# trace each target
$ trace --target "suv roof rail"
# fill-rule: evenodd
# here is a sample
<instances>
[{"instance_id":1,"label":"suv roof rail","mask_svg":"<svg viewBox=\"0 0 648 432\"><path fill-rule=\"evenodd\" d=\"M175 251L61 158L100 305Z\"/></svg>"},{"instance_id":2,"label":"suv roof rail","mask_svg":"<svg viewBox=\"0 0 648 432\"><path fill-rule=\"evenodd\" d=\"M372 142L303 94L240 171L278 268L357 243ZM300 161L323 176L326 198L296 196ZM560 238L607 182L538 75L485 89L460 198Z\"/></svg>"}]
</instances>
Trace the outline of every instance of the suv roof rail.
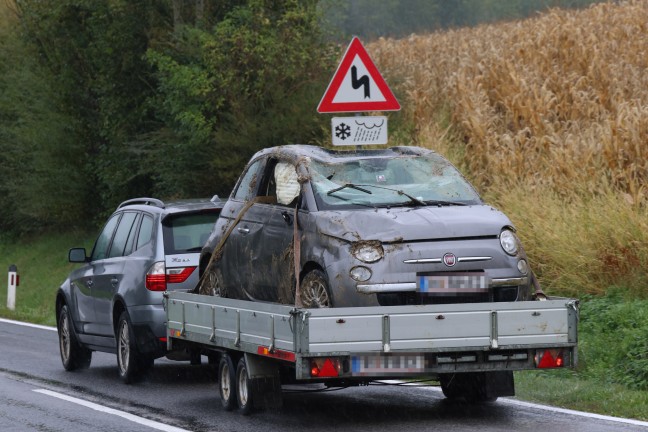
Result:
<instances>
[{"instance_id":1,"label":"suv roof rail","mask_svg":"<svg viewBox=\"0 0 648 432\"><path fill-rule=\"evenodd\" d=\"M118 207L118 209L123 207L127 205L141 204L142 205L152 205L161 208L165 208L164 202L160 200L155 198L142 197L140 198L136 198L127 200L121 203Z\"/></svg>"}]
</instances>

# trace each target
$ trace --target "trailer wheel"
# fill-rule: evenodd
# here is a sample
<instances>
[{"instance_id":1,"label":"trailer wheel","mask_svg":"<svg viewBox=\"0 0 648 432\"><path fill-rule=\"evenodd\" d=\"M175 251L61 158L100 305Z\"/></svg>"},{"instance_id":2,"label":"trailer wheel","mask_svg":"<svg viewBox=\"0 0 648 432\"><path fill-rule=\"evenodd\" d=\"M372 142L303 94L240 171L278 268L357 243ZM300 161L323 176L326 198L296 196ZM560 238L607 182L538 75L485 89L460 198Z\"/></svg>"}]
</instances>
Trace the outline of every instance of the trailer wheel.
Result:
<instances>
[{"instance_id":1,"label":"trailer wheel","mask_svg":"<svg viewBox=\"0 0 648 432\"><path fill-rule=\"evenodd\" d=\"M498 396L493 395L489 390L487 386L485 373L464 373L460 374L440 374L439 379L443 394L451 400L463 399L471 403L494 402L498 399Z\"/></svg>"},{"instance_id":2,"label":"trailer wheel","mask_svg":"<svg viewBox=\"0 0 648 432\"><path fill-rule=\"evenodd\" d=\"M227 411L231 411L237 407L236 383L235 368L231 358L229 354L222 354L220 361L218 371L219 387L219 391L223 408Z\"/></svg>"},{"instance_id":3,"label":"trailer wheel","mask_svg":"<svg viewBox=\"0 0 648 432\"><path fill-rule=\"evenodd\" d=\"M320 308L331 307L331 302L329 292L329 286L326 275L320 269L314 269L305 275L300 285L300 294L303 306L307 308Z\"/></svg>"},{"instance_id":4,"label":"trailer wheel","mask_svg":"<svg viewBox=\"0 0 648 432\"><path fill-rule=\"evenodd\" d=\"M236 386L237 399L240 412L244 415L249 415L253 410L253 390L251 385L251 381L248 377L248 371L245 357L242 357L238 363L236 374L237 385Z\"/></svg>"},{"instance_id":5,"label":"trailer wheel","mask_svg":"<svg viewBox=\"0 0 648 432\"><path fill-rule=\"evenodd\" d=\"M92 351L86 348L79 343L72 327L71 319L67 305L63 305L59 314L58 327L59 344L62 363L65 370L70 371L81 369L87 369L90 365L92 357Z\"/></svg>"}]
</instances>

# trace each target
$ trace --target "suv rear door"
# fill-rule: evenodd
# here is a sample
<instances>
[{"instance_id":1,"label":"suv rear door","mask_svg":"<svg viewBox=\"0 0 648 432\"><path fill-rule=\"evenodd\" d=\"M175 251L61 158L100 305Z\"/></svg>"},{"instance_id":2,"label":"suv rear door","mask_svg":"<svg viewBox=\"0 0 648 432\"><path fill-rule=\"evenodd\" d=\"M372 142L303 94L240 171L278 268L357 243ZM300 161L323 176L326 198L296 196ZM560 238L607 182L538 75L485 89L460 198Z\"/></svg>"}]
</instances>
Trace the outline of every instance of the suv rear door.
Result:
<instances>
[{"instance_id":1,"label":"suv rear door","mask_svg":"<svg viewBox=\"0 0 648 432\"><path fill-rule=\"evenodd\" d=\"M197 268L199 264L200 253L211 232L218 217L220 210L210 210L206 211L194 212L172 213L166 216L162 222L167 280L167 290L193 290L198 282L198 273Z\"/></svg>"}]
</instances>

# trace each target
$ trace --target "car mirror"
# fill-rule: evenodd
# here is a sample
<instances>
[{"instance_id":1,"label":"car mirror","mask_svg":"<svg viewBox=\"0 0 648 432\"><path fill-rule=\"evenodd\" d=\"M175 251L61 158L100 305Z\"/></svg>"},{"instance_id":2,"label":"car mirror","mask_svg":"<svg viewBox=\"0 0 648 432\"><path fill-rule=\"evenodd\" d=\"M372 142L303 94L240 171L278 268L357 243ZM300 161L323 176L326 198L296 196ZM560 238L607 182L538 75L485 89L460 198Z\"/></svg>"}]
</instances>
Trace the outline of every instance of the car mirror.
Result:
<instances>
[{"instance_id":1,"label":"car mirror","mask_svg":"<svg viewBox=\"0 0 648 432\"><path fill-rule=\"evenodd\" d=\"M69 262L74 263L83 263L88 262L88 258L86 256L86 252L85 248L73 248L69 250L68 258Z\"/></svg>"}]
</instances>

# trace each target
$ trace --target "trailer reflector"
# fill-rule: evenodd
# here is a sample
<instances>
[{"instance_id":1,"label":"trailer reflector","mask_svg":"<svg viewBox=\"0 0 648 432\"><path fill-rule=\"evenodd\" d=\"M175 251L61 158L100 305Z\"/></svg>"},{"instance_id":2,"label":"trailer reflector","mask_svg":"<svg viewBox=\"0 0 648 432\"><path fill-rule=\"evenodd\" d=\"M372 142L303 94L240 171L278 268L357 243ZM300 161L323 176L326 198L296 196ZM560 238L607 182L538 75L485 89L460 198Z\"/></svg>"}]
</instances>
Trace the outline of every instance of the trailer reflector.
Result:
<instances>
[{"instance_id":1,"label":"trailer reflector","mask_svg":"<svg viewBox=\"0 0 648 432\"><path fill-rule=\"evenodd\" d=\"M295 353L287 351L277 350L275 349L273 350L268 347L263 346L259 346L257 350L257 354L273 358L275 358L291 362L295 362L296 360Z\"/></svg>"},{"instance_id":2,"label":"trailer reflector","mask_svg":"<svg viewBox=\"0 0 648 432\"><path fill-rule=\"evenodd\" d=\"M537 350L534 360L537 368L556 368L563 367L565 362L563 355L563 350L553 349L548 349L544 350Z\"/></svg>"},{"instance_id":3,"label":"trailer reflector","mask_svg":"<svg viewBox=\"0 0 648 432\"><path fill-rule=\"evenodd\" d=\"M340 374L341 364L339 359L335 358L318 358L311 360L311 376L319 378L332 377L338 377Z\"/></svg>"}]
</instances>

